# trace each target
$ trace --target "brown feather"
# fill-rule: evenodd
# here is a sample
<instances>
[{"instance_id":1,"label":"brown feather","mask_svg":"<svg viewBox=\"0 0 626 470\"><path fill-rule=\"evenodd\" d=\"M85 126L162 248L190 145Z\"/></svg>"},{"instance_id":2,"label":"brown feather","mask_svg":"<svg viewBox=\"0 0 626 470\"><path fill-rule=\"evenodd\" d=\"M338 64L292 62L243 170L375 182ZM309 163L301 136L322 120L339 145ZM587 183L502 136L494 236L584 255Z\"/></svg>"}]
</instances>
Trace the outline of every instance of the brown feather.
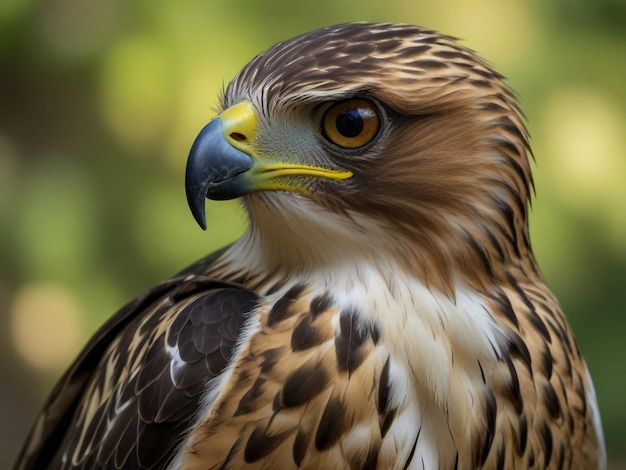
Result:
<instances>
[{"instance_id":1,"label":"brown feather","mask_svg":"<svg viewBox=\"0 0 626 470\"><path fill-rule=\"evenodd\" d=\"M250 230L236 244L200 262L123 308L97 334L57 386L36 423L16 468L42 468L52 460L51 468L92 468L96 466L202 469L255 468L334 468L593 469L605 466L604 448L592 383L568 322L540 275L529 241L528 206L533 189L527 132L513 92L485 61L450 37L413 26L361 23L324 28L277 45L253 59L225 90L222 109L246 100L253 104L259 123L254 157L351 170L353 177L344 181L307 181L310 197L283 192L253 193L243 199L251 221ZM323 140L317 109L353 97L369 100L380 108L381 129L370 145L352 151L338 149Z\"/></svg>"}]
</instances>

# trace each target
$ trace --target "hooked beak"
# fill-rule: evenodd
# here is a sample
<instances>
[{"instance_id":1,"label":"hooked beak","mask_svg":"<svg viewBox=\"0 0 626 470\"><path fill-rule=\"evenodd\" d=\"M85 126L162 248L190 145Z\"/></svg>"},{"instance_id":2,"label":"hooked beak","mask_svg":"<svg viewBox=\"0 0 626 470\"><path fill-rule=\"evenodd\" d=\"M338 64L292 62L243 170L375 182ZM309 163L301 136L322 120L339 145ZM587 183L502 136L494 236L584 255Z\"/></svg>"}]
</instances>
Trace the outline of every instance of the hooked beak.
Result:
<instances>
[{"instance_id":1,"label":"hooked beak","mask_svg":"<svg viewBox=\"0 0 626 470\"><path fill-rule=\"evenodd\" d=\"M258 120L252 104L244 101L227 109L202 129L193 144L188 158L186 172L186 192L188 204L195 219L202 229L206 230L205 204L203 199L224 200L233 199L257 191L278 190L295 192L303 194L309 193L307 186L290 177L300 177L305 176L336 180L342 180L352 177L351 171L343 171L302 164L266 162L258 158L256 143ZM276 157L272 155L271 160L275 161Z\"/></svg>"},{"instance_id":2,"label":"hooked beak","mask_svg":"<svg viewBox=\"0 0 626 470\"><path fill-rule=\"evenodd\" d=\"M223 127L220 119L215 119L205 126L200 132L193 144L188 158L186 170L186 192L188 204L195 219L202 229L206 230L205 203L205 198L224 200L235 198L245 193L240 180L235 177L251 168L254 162L250 156L230 145L223 137Z\"/></svg>"}]
</instances>

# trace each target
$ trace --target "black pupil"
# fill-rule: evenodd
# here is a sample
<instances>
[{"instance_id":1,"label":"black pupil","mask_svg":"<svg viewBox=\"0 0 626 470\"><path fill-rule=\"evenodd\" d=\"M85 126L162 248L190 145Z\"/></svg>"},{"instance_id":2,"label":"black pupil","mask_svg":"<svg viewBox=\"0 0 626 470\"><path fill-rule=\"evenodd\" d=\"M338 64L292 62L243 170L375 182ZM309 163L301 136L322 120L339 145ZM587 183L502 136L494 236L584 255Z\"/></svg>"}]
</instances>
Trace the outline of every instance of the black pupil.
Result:
<instances>
[{"instance_id":1,"label":"black pupil","mask_svg":"<svg viewBox=\"0 0 626 470\"><path fill-rule=\"evenodd\" d=\"M364 125L363 117L358 109L350 109L337 116L336 121L336 129L343 137L352 138L358 136L362 132Z\"/></svg>"}]
</instances>

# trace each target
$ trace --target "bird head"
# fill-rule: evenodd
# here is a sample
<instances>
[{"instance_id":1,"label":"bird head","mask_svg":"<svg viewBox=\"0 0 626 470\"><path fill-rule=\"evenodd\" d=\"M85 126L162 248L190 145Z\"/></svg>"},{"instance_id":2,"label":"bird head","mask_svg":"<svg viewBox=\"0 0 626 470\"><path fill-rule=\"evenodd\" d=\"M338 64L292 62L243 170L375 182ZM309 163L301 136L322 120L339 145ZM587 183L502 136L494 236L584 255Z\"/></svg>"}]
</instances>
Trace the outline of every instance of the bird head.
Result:
<instances>
[{"instance_id":1,"label":"bird head","mask_svg":"<svg viewBox=\"0 0 626 470\"><path fill-rule=\"evenodd\" d=\"M527 208L532 188L527 133L512 91L486 62L452 38L411 25L356 23L324 28L278 44L255 57L228 86L223 95L218 116L201 131L190 152L186 177L188 203L197 221L205 229L204 200L243 197L254 227L267 239L275 239L283 252L294 244L306 245L306 239L332 253L334 243L339 253L353 245L370 246L369 252L380 250L419 271L428 282L448 291L455 272L465 273L483 284L500 273L502 264L532 259L528 237Z\"/></svg>"}]
</instances>

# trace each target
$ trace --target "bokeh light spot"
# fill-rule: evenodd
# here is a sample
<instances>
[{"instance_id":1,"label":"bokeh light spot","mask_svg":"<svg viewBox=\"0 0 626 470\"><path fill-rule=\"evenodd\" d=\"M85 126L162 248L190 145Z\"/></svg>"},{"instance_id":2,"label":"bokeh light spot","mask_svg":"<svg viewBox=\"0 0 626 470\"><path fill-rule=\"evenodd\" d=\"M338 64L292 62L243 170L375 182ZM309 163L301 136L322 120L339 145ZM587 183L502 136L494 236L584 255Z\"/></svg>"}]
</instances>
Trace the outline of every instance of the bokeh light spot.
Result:
<instances>
[{"instance_id":1,"label":"bokeh light spot","mask_svg":"<svg viewBox=\"0 0 626 470\"><path fill-rule=\"evenodd\" d=\"M66 366L78 353L82 342L80 321L82 313L77 302L68 291L58 286L50 284L32 284L26 286L18 292L14 300L11 311L11 335L17 351L26 362L35 368L50 372L54 372Z\"/></svg>"},{"instance_id":2,"label":"bokeh light spot","mask_svg":"<svg viewBox=\"0 0 626 470\"><path fill-rule=\"evenodd\" d=\"M614 241L616 250L625 251L626 247L623 241L626 237L626 211L623 206L626 201L626 186L623 181L626 170L626 161L623 157L626 152L626 139L622 124L626 119L622 110L615 104L616 100L598 90L590 88L567 88L555 92L549 99L544 109L545 131L545 152L550 158L546 159L549 166L551 185L560 199L574 211L591 214L605 225L607 238Z\"/></svg>"}]
</instances>

